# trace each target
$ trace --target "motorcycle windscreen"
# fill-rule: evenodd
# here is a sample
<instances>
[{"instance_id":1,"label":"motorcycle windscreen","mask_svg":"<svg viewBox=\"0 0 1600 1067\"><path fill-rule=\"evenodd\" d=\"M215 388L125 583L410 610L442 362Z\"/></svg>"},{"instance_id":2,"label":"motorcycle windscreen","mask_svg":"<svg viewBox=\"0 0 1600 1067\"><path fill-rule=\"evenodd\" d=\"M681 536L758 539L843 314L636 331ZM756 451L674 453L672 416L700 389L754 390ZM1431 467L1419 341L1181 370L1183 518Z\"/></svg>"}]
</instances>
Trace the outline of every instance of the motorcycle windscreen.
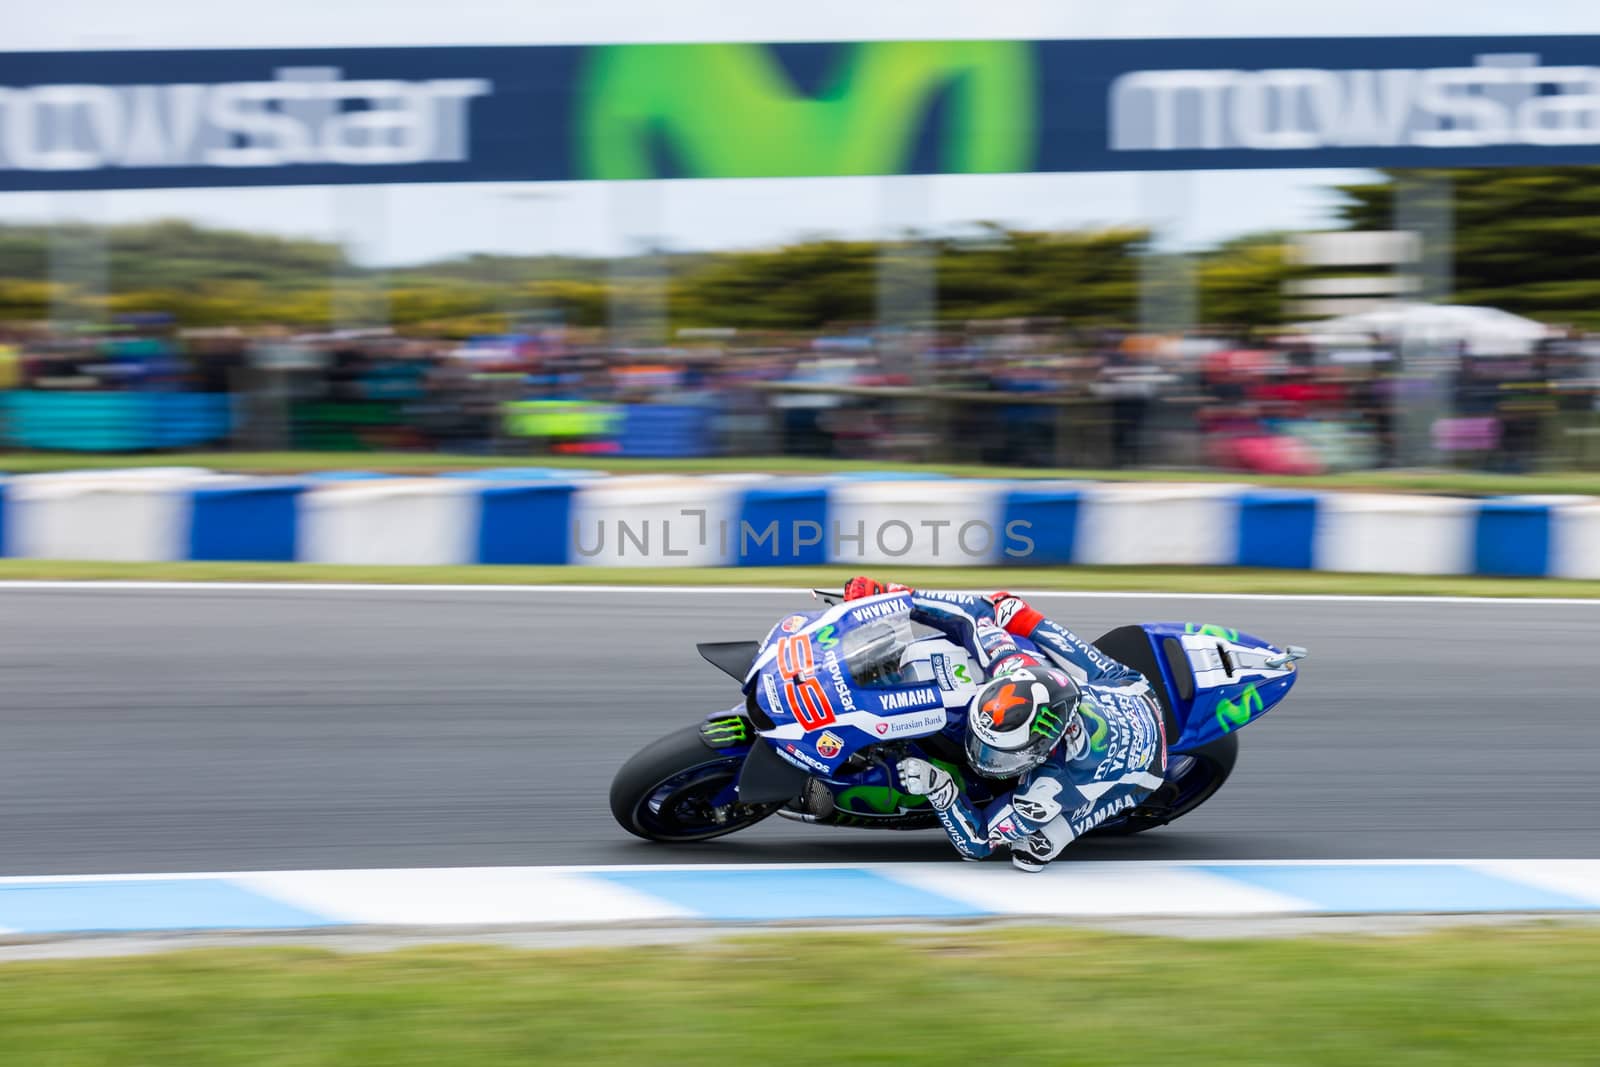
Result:
<instances>
[{"instance_id":1,"label":"motorcycle windscreen","mask_svg":"<svg viewBox=\"0 0 1600 1067\"><path fill-rule=\"evenodd\" d=\"M870 688L894 686L927 679L906 676L902 671L902 661L915 636L908 617L899 617L875 620L847 630L841 640L840 654L853 685Z\"/></svg>"}]
</instances>

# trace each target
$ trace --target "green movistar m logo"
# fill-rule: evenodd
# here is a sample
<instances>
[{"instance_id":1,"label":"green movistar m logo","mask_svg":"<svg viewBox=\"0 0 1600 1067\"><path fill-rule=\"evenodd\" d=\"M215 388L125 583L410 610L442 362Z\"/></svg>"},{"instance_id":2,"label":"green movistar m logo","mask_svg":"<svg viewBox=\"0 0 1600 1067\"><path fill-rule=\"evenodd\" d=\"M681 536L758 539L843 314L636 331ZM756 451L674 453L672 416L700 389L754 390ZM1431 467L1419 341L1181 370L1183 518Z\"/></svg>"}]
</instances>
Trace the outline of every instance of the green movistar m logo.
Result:
<instances>
[{"instance_id":1,"label":"green movistar m logo","mask_svg":"<svg viewBox=\"0 0 1600 1067\"><path fill-rule=\"evenodd\" d=\"M1249 722L1253 716L1264 710L1264 702L1255 684L1250 684L1244 688L1237 701L1225 697L1219 700L1216 709L1216 719L1221 730L1226 733Z\"/></svg>"},{"instance_id":2,"label":"green movistar m logo","mask_svg":"<svg viewBox=\"0 0 1600 1067\"><path fill-rule=\"evenodd\" d=\"M583 177L599 179L860 175L906 173L912 166L919 140L931 115L943 116L936 135L938 168L944 172L1029 171L1036 150L1033 54L1028 41L860 42L842 47L819 92L810 96L798 90L770 48L760 44L620 45L590 49L581 92L578 156Z\"/></svg>"}]
</instances>

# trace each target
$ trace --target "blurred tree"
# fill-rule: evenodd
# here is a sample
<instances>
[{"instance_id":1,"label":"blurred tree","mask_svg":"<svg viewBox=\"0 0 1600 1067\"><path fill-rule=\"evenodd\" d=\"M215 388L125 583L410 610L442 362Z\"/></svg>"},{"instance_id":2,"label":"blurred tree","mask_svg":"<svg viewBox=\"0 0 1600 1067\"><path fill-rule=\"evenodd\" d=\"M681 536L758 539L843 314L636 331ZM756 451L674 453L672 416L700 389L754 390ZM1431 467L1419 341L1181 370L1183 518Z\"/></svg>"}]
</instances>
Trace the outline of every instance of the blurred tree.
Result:
<instances>
[{"instance_id":1,"label":"blurred tree","mask_svg":"<svg viewBox=\"0 0 1600 1067\"><path fill-rule=\"evenodd\" d=\"M1284 322L1283 284L1297 272L1287 257L1288 242L1285 235L1269 233L1243 236L1232 240L1199 257L1197 268L1200 321L1209 324L1258 328L1272 326Z\"/></svg>"},{"instance_id":2,"label":"blurred tree","mask_svg":"<svg viewBox=\"0 0 1600 1067\"><path fill-rule=\"evenodd\" d=\"M816 328L832 323L869 320L874 312L878 244L871 242L813 241L776 250L726 253L704 258L698 269L676 271L671 283L670 310L677 325L759 328Z\"/></svg>"},{"instance_id":3,"label":"blurred tree","mask_svg":"<svg viewBox=\"0 0 1600 1067\"><path fill-rule=\"evenodd\" d=\"M204 229L182 221L106 228L113 288L107 311L170 311L183 326L282 324L313 329L328 326L333 285L359 283L367 272L348 263L334 244ZM1013 230L989 224L972 236L931 241L937 273L938 315L948 320L1050 317L1077 326L1129 324L1136 316L1140 257L1149 235L1140 229L1055 232ZM669 280L669 310L674 325L788 330L868 323L874 318L880 259L911 254L905 242L813 240L778 249L674 255ZM605 325L615 275L601 259L481 255L384 270L388 319L396 325L507 322L525 310L583 328ZM1253 326L1277 322L1284 261L1277 237L1242 238L1202 257L1198 274L1206 319ZM49 310L48 227L0 226L0 319L39 319Z\"/></svg>"},{"instance_id":4,"label":"blurred tree","mask_svg":"<svg viewBox=\"0 0 1600 1067\"><path fill-rule=\"evenodd\" d=\"M389 316L396 324L461 317L491 313L499 309L501 301L494 288L483 285L408 285L388 289Z\"/></svg>"},{"instance_id":5,"label":"blurred tree","mask_svg":"<svg viewBox=\"0 0 1600 1067\"><path fill-rule=\"evenodd\" d=\"M49 315L56 287L46 282L9 277L0 277L0 320L42 320Z\"/></svg>"},{"instance_id":6,"label":"blurred tree","mask_svg":"<svg viewBox=\"0 0 1600 1067\"><path fill-rule=\"evenodd\" d=\"M24 226L0 226L0 278L42 279L49 275L49 231L46 227Z\"/></svg>"},{"instance_id":7,"label":"blurred tree","mask_svg":"<svg viewBox=\"0 0 1600 1067\"><path fill-rule=\"evenodd\" d=\"M972 240L943 242L937 264L939 312L946 319L1001 318L1032 316L1058 316L1071 323L1086 325L1130 322L1137 304L1138 257L1148 240L1148 231L1137 229L1059 232L1015 231L988 224L983 234Z\"/></svg>"},{"instance_id":8,"label":"blurred tree","mask_svg":"<svg viewBox=\"0 0 1600 1067\"><path fill-rule=\"evenodd\" d=\"M1599 167L1489 168L1437 171L1385 170L1385 181L1337 187L1345 199L1340 212L1349 229L1392 229L1396 185L1425 178L1448 178L1454 193L1453 298L1458 303L1488 305L1553 322L1600 326L1600 166Z\"/></svg>"}]
</instances>

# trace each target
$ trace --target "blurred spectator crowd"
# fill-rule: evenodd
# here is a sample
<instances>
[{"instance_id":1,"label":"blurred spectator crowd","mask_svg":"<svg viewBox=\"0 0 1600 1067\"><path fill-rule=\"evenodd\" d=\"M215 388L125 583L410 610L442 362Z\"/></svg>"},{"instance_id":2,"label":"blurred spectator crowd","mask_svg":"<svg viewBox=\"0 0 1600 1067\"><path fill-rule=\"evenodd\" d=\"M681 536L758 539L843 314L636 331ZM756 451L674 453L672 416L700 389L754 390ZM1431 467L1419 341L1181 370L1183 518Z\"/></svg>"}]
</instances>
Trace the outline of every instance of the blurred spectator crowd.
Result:
<instances>
[{"instance_id":1,"label":"blurred spectator crowd","mask_svg":"<svg viewBox=\"0 0 1600 1067\"><path fill-rule=\"evenodd\" d=\"M716 330L680 330L668 344L619 348L604 333L547 326L465 340L373 330L323 334L223 329L179 331L160 315L122 318L98 332L61 336L36 328L0 334L0 429L11 447L74 447L75 419L108 418L104 394L204 394L220 406L221 420L204 422L203 441L134 433L125 447L215 446L245 449L428 450L502 454L792 455L1060 467L1163 466L1294 474L1436 464L1519 472L1538 463L1593 467L1590 442L1600 439L1600 341L1556 331L1526 343L1489 344L1434 338L1422 343L1377 332L1286 330L1247 337L1203 329L1176 336L1072 330L1047 320L989 321L919 330L847 330L824 335ZM160 420L164 407L145 405L138 418Z\"/></svg>"}]
</instances>

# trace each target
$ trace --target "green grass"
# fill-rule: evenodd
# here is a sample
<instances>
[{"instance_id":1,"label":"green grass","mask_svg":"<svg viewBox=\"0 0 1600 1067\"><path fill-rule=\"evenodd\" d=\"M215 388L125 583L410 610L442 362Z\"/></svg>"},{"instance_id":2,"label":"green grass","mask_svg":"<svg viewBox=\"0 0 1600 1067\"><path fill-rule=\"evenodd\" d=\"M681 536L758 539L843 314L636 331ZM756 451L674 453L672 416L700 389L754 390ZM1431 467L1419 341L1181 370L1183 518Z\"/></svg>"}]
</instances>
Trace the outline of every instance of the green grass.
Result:
<instances>
[{"instance_id":1,"label":"green grass","mask_svg":"<svg viewBox=\"0 0 1600 1067\"><path fill-rule=\"evenodd\" d=\"M474 1067L524 1065L816 1064L1138 1064L1172 1062L1233 1065L1594 1064L1598 1053L1594 994L1600 974L1600 930L1576 926L1459 932L1418 938L1204 942L1017 929L908 934L793 935L676 947L528 953L480 947L444 947L348 957L309 949L239 949L114 959L0 964L0 1053L7 1067L117 1067L143 1065L214 1067Z\"/></svg>"},{"instance_id":2,"label":"green grass","mask_svg":"<svg viewBox=\"0 0 1600 1067\"><path fill-rule=\"evenodd\" d=\"M678 474L755 472L797 474L860 471L928 472L976 478L1028 478L1182 482L1230 482L1282 487L1358 489L1476 495L1519 494L1523 493L1600 495L1600 471L1550 472L1522 475L1427 470L1371 471L1308 477L1253 475L1231 472L1170 470L1105 470L1058 468L1013 468L964 464L927 464L839 460L804 457L714 457L694 459L630 459L602 457L481 456L395 452L347 453L325 452L239 452L114 455L55 453L0 453L0 471L17 473L158 466L198 466L233 472L283 474L352 469L405 474L423 474L494 467L531 466L604 470L616 473L665 473Z\"/></svg>"},{"instance_id":3,"label":"green grass","mask_svg":"<svg viewBox=\"0 0 1600 1067\"><path fill-rule=\"evenodd\" d=\"M489 585L518 584L817 587L838 589L848 577L862 572L924 588L1158 592L1294 594L1600 598L1600 581L1413 575L1384 575L1232 568L1129 567L989 568L800 567L742 568L530 566L380 566L271 563L170 562L144 563L0 559L0 580L86 581L91 580L298 582Z\"/></svg>"}]
</instances>

